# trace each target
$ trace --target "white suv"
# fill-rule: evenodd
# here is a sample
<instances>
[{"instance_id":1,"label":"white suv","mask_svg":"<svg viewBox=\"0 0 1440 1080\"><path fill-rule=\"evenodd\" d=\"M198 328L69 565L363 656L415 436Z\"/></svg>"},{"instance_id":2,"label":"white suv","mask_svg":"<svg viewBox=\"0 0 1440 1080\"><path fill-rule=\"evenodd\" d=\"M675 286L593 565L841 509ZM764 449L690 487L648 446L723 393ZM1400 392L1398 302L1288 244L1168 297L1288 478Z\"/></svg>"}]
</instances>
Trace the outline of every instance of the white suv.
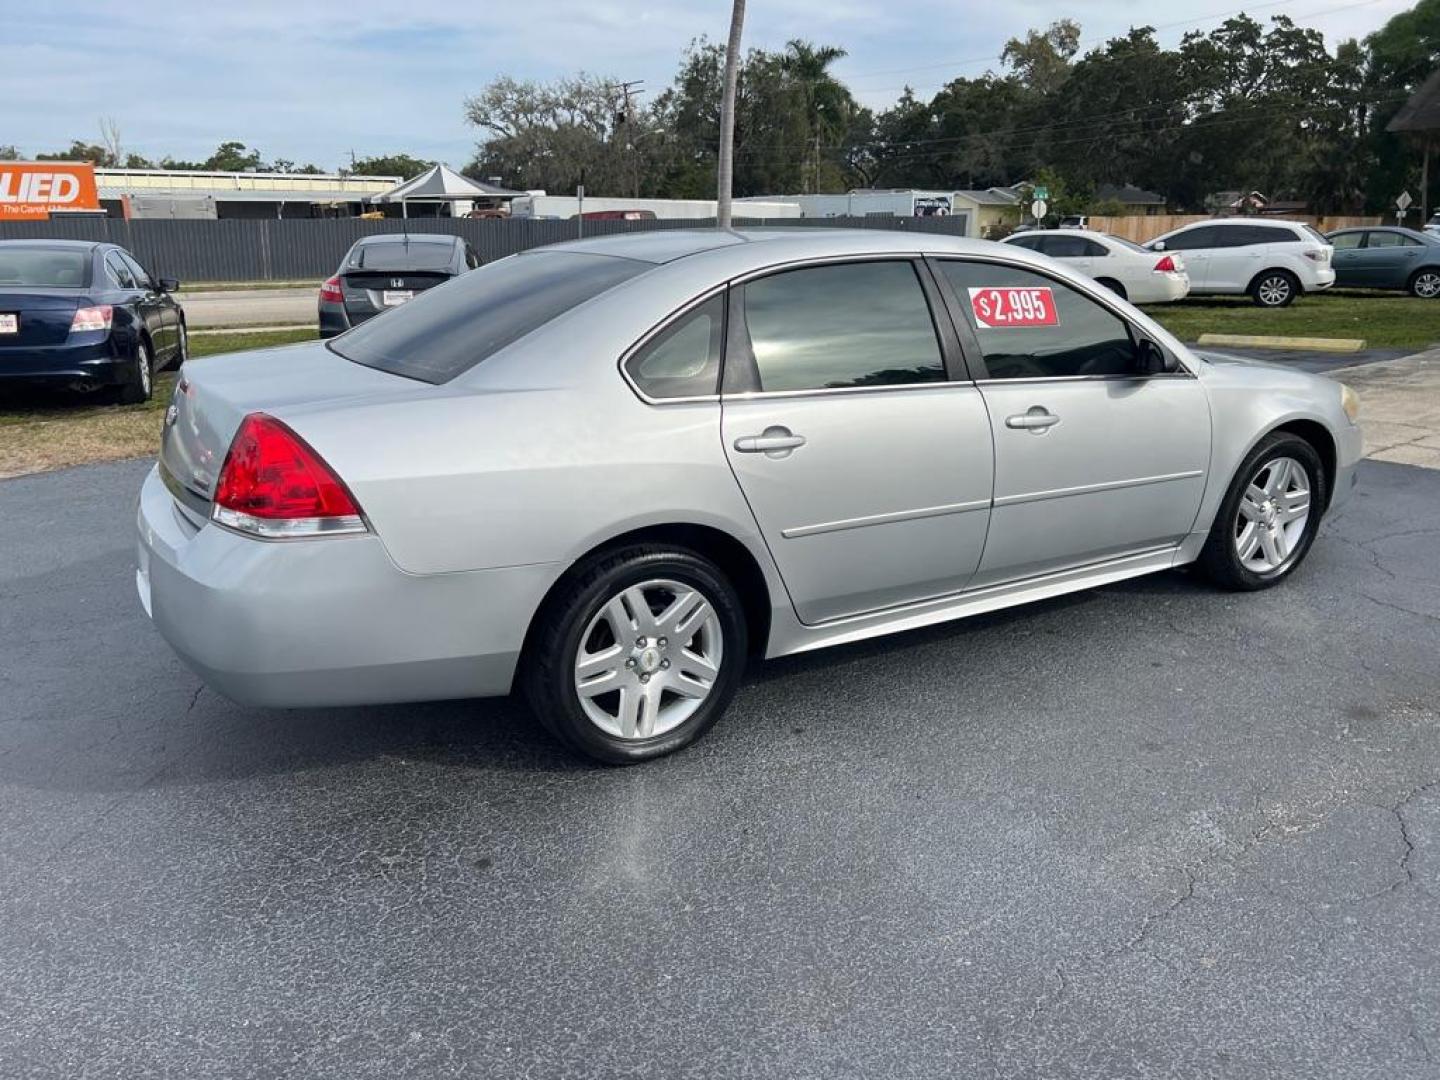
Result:
<instances>
[{"instance_id":1,"label":"white suv","mask_svg":"<svg viewBox=\"0 0 1440 1080\"><path fill-rule=\"evenodd\" d=\"M1330 243L1319 232L1304 223L1250 218L1228 218L1199 222L1160 236L1145 245L1152 251L1183 252L1191 284L1191 295L1224 294L1248 294L1262 307L1284 307L1302 293L1328 289L1335 281Z\"/></svg>"}]
</instances>

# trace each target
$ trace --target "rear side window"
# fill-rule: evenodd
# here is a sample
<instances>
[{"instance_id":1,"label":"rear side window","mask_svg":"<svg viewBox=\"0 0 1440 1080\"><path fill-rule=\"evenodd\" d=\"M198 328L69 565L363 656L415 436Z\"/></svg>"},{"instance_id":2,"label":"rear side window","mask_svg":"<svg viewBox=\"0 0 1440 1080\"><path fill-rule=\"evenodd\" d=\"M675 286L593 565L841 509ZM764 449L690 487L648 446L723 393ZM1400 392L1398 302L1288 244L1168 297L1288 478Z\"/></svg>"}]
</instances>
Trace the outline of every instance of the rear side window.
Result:
<instances>
[{"instance_id":1,"label":"rear side window","mask_svg":"<svg viewBox=\"0 0 1440 1080\"><path fill-rule=\"evenodd\" d=\"M91 251L83 250L46 249L42 247L8 247L0 244L0 287L7 286L78 288L88 284Z\"/></svg>"},{"instance_id":2,"label":"rear side window","mask_svg":"<svg viewBox=\"0 0 1440 1080\"><path fill-rule=\"evenodd\" d=\"M117 252L111 251L105 255L106 270L113 282L121 288L132 289L137 287L137 283L132 272Z\"/></svg>"},{"instance_id":3,"label":"rear side window","mask_svg":"<svg viewBox=\"0 0 1440 1080\"><path fill-rule=\"evenodd\" d=\"M1044 238L1041 250L1049 256L1059 258L1068 258L1089 257L1095 253L1090 249L1099 247L1082 236L1062 236L1052 235ZM1103 248L1099 254L1104 254Z\"/></svg>"},{"instance_id":4,"label":"rear side window","mask_svg":"<svg viewBox=\"0 0 1440 1080\"><path fill-rule=\"evenodd\" d=\"M1240 247L1262 244L1296 242L1299 237L1289 228L1259 225L1227 225L1220 227L1221 238L1219 246L1226 247Z\"/></svg>"},{"instance_id":5,"label":"rear side window","mask_svg":"<svg viewBox=\"0 0 1440 1080\"><path fill-rule=\"evenodd\" d=\"M1203 249L1221 246L1220 239L1220 226L1201 226L1180 232L1166 239L1166 250L1179 251Z\"/></svg>"},{"instance_id":6,"label":"rear side window","mask_svg":"<svg viewBox=\"0 0 1440 1080\"><path fill-rule=\"evenodd\" d=\"M1372 231L1368 233L1367 248L1380 248L1414 246L1421 246L1420 241L1401 233L1384 231Z\"/></svg>"},{"instance_id":7,"label":"rear side window","mask_svg":"<svg viewBox=\"0 0 1440 1080\"><path fill-rule=\"evenodd\" d=\"M454 247L451 243L387 241L362 245L355 250L350 265L355 268L394 271L435 271L448 269L453 261Z\"/></svg>"},{"instance_id":8,"label":"rear side window","mask_svg":"<svg viewBox=\"0 0 1440 1080\"><path fill-rule=\"evenodd\" d=\"M649 398L663 399L709 396L717 392L724 327L724 296L717 295L682 314L649 340L626 361L625 369L638 388Z\"/></svg>"},{"instance_id":9,"label":"rear side window","mask_svg":"<svg viewBox=\"0 0 1440 1080\"><path fill-rule=\"evenodd\" d=\"M1042 250L1042 242L1044 238L1040 237L1023 237L1016 239L1006 240L1013 246L1023 247L1028 250L1037 251Z\"/></svg>"},{"instance_id":10,"label":"rear side window","mask_svg":"<svg viewBox=\"0 0 1440 1080\"><path fill-rule=\"evenodd\" d=\"M150 274L127 252L121 251L117 253L131 271L138 285L145 286L150 282Z\"/></svg>"},{"instance_id":11,"label":"rear side window","mask_svg":"<svg viewBox=\"0 0 1440 1080\"><path fill-rule=\"evenodd\" d=\"M900 385L942 381L946 378L940 347L925 294L912 264L907 261L873 261L795 269L747 282L742 289L744 312L760 391L776 391Z\"/></svg>"},{"instance_id":12,"label":"rear side window","mask_svg":"<svg viewBox=\"0 0 1440 1080\"><path fill-rule=\"evenodd\" d=\"M435 384L447 382L569 310L652 268L652 263L610 256L538 251L496 261L422 293L409 302L361 324L328 343L333 352L361 365Z\"/></svg>"},{"instance_id":13,"label":"rear side window","mask_svg":"<svg viewBox=\"0 0 1440 1080\"><path fill-rule=\"evenodd\" d=\"M938 263L978 341L990 379L1133 375L1138 369L1137 351L1127 324L1107 308L1060 282L1030 271L991 263L945 260Z\"/></svg>"}]
</instances>

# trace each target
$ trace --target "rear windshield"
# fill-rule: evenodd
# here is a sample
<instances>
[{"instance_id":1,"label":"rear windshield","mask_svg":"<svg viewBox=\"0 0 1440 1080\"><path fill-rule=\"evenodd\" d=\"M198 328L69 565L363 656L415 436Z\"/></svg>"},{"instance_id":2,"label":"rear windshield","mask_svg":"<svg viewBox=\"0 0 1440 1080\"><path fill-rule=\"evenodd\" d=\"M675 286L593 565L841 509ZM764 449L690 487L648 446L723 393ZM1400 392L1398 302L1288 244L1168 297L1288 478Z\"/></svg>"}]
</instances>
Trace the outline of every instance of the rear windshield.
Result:
<instances>
[{"instance_id":1,"label":"rear windshield","mask_svg":"<svg viewBox=\"0 0 1440 1080\"><path fill-rule=\"evenodd\" d=\"M80 288L87 285L91 256L90 251L37 248L0 248L0 286Z\"/></svg>"},{"instance_id":2,"label":"rear windshield","mask_svg":"<svg viewBox=\"0 0 1440 1080\"><path fill-rule=\"evenodd\" d=\"M1304 236L1314 240L1324 245L1330 245L1332 241L1313 227L1307 224L1301 223L1300 228Z\"/></svg>"},{"instance_id":3,"label":"rear windshield","mask_svg":"<svg viewBox=\"0 0 1440 1080\"><path fill-rule=\"evenodd\" d=\"M404 305L363 323L329 342L330 349L351 361L394 374L436 384L447 382L572 308L653 267L650 263L616 257L565 252L534 252L513 256L487 265L424 292Z\"/></svg>"},{"instance_id":4,"label":"rear windshield","mask_svg":"<svg viewBox=\"0 0 1440 1080\"><path fill-rule=\"evenodd\" d=\"M1149 250L1125 238L1111 234L1106 234L1108 239L1117 244L1131 251L1143 254L1152 254Z\"/></svg>"},{"instance_id":5,"label":"rear windshield","mask_svg":"<svg viewBox=\"0 0 1440 1080\"><path fill-rule=\"evenodd\" d=\"M452 243L387 241L362 245L355 250L350 263L351 267L392 271L413 270L418 271L447 269L451 264L455 247Z\"/></svg>"}]
</instances>

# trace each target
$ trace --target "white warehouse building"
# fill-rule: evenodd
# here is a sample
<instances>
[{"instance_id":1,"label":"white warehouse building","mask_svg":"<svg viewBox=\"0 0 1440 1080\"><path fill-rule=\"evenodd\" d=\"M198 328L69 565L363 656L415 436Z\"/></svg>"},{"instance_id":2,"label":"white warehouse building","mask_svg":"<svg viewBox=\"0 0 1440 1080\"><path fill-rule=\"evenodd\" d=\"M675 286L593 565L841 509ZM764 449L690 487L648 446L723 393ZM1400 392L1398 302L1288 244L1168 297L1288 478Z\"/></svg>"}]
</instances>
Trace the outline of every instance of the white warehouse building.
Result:
<instances>
[{"instance_id":1,"label":"white warehouse building","mask_svg":"<svg viewBox=\"0 0 1440 1080\"><path fill-rule=\"evenodd\" d=\"M966 222L965 236L985 237L1008 219L1014 220L1020 203L1018 192L1009 188L990 188L985 190L855 189L845 194L811 194L764 196L736 200L736 204L756 202L772 204L782 202L798 206L801 217L923 217L938 216L963 217Z\"/></svg>"}]
</instances>

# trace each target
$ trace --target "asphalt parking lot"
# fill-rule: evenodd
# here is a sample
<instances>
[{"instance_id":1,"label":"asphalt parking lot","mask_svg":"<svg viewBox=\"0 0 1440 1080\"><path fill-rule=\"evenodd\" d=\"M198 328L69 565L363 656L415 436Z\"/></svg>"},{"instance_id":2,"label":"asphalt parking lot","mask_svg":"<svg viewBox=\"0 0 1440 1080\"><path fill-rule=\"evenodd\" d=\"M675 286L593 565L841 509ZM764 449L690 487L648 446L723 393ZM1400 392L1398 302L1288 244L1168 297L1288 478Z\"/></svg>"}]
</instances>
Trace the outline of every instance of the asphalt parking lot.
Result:
<instances>
[{"instance_id":1,"label":"asphalt parking lot","mask_svg":"<svg viewBox=\"0 0 1440 1080\"><path fill-rule=\"evenodd\" d=\"M204 690L150 628L134 596L130 507L147 464L128 462L0 482L0 1076L11 1077L929 1077L1435 1077L1440 1046L1440 470L1367 461L1356 499L1328 522L1306 566L1282 588L1249 597L1220 593L1176 572L994 616L763 666L710 737L680 756L631 770L595 769L560 752L508 701L296 713L240 709Z\"/></svg>"}]
</instances>

